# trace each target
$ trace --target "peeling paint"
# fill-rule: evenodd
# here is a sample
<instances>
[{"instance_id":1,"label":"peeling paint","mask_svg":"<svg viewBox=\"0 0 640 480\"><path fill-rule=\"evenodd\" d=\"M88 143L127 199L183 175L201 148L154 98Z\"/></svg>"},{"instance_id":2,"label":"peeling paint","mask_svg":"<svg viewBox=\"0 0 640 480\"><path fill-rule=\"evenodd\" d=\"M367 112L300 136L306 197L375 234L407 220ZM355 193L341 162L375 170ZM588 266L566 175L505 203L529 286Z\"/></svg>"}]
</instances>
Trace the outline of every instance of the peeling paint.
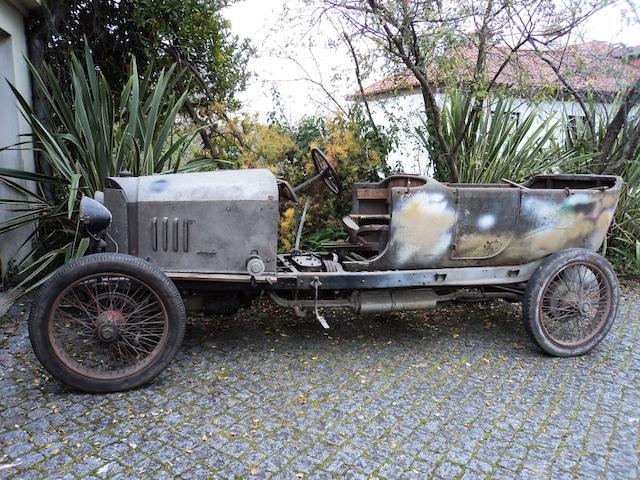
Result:
<instances>
[{"instance_id":1,"label":"peeling paint","mask_svg":"<svg viewBox=\"0 0 640 480\"><path fill-rule=\"evenodd\" d=\"M161 192L166 189L168 185L168 181L164 179L160 179L162 180L156 180L151 183L150 188L151 191L157 193L157 192Z\"/></svg>"},{"instance_id":2,"label":"peeling paint","mask_svg":"<svg viewBox=\"0 0 640 480\"><path fill-rule=\"evenodd\" d=\"M576 247L598 250L613 218L622 183L618 177L578 176L561 176L552 176L555 188L532 188L525 191L515 188L496 187L470 188L443 185L431 179L426 185L394 191L389 245L383 253L365 266L369 270L407 268L459 267L479 265L491 266L521 264L536 260L563 249ZM609 182L609 188L602 190L586 186L598 182ZM572 189L567 189L562 183L565 178ZM586 182L583 189L576 188L582 181Z\"/></svg>"},{"instance_id":3,"label":"peeling paint","mask_svg":"<svg viewBox=\"0 0 640 480\"><path fill-rule=\"evenodd\" d=\"M478 228L483 231L492 228L495 224L496 220L494 215L486 214L485 215L481 215L478 219L477 224Z\"/></svg>"},{"instance_id":4,"label":"peeling paint","mask_svg":"<svg viewBox=\"0 0 640 480\"><path fill-rule=\"evenodd\" d=\"M394 230L393 237L401 240L397 245L397 258L399 263L404 264L413 258L427 255L433 257L440 257L450 248L453 236L453 227L455 223L456 214L450 203L442 193L422 191L418 192L406 199L401 208L394 212L393 223Z\"/></svg>"}]
</instances>

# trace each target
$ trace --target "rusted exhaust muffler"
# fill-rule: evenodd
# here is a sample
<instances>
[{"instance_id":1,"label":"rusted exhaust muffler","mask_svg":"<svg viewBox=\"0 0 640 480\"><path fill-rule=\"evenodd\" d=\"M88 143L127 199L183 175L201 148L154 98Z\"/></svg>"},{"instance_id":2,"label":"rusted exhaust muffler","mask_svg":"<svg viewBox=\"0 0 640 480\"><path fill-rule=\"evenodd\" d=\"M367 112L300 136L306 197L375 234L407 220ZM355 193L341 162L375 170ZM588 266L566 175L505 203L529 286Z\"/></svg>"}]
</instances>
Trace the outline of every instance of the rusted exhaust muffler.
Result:
<instances>
[{"instance_id":1,"label":"rusted exhaust muffler","mask_svg":"<svg viewBox=\"0 0 640 480\"><path fill-rule=\"evenodd\" d=\"M405 310L419 310L432 308L436 307L439 296L431 289L413 289L409 290L389 290L357 291L352 294L351 299L351 306L354 312L359 314L380 313L391 312Z\"/></svg>"}]
</instances>

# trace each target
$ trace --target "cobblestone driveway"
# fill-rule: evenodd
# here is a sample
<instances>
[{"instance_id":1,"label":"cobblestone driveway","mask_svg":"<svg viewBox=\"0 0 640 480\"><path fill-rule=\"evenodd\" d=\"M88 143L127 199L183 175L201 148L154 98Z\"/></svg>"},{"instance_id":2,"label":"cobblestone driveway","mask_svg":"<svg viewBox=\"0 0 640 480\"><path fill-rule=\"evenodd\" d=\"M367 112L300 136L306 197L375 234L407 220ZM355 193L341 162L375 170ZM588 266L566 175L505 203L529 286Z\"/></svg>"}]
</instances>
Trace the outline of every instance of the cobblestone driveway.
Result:
<instances>
[{"instance_id":1,"label":"cobblestone driveway","mask_svg":"<svg viewBox=\"0 0 640 480\"><path fill-rule=\"evenodd\" d=\"M359 319L337 310L327 316L333 328L326 334L313 319L296 319L291 313L260 306L231 319L199 320L188 328L184 346L173 364L152 385L134 392L109 395L81 395L64 391L39 368L28 342L24 309L18 306L0 322L0 477L113 478L231 478L482 478L638 478L640 442L640 297L627 288L618 320L605 342L593 354L577 359L555 359L539 354L528 340L520 321L519 306L503 303L481 306L459 306L426 313L400 314Z\"/></svg>"}]
</instances>

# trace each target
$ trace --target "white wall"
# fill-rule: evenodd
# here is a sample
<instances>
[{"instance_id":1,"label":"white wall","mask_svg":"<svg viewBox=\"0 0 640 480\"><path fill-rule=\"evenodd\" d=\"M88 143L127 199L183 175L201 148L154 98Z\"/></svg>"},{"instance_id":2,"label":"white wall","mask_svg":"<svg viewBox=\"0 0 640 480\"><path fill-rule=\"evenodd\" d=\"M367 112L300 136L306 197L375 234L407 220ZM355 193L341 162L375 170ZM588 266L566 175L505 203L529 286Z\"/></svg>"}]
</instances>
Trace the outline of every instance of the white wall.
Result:
<instances>
[{"instance_id":1,"label":"white wall","mask_svg":"<svg viewBox=\"0 0 640 480\"><path fill-rule=\"evenodd\" d=\"M370 100L370 106L374 120L379 125L388 126L394 123L400 127L398 137L399 143L397 147L388 157L388 162L390 166L400 165L404 172L426 174L431 173L429 158L425 148L415 133L416 128L423 126L423 121L425 117L423 99L419 89L409 90L392 95L380 96ZM513 111L519 113L521 120L535 108L538 114L532 130L534 130L543 123L561 119L563 115L569 115L582 116L582 112L577 102L566 102L553 100L539 101L533 104L523 98L514 98ZM436 93L436 101L441 107L446 101L446 96L441 93ZM598 109L611 111L612 104L598 105Z\"/></svg>"},{"instance_id":2,"label":"white wall","mask_svg":"<svg viewBox=\"0 0 640 480\"><path fill-rule=\"evenodd\" d=\"M26 13L5 0L0 1L0 148L12 145L25 139L18 135L29 133L28 126L18 111L16 100L7 83L7 79L18 89L25 98L31 99L30 77L25 59L27 55L27 43L25 33L23 14ZM30 233L30 229L24 228L0 237L0 266L4 274L9 259L18 256L21 252L16 251L18 247ZM33 170L34 166L33 154L30 150L18 151L0 151L0 167ZM0 198L20 198L20 194L0 181ZM0 205L0 221L4 221L15 214L8 205Z\"/></svg>"}]
</instances>

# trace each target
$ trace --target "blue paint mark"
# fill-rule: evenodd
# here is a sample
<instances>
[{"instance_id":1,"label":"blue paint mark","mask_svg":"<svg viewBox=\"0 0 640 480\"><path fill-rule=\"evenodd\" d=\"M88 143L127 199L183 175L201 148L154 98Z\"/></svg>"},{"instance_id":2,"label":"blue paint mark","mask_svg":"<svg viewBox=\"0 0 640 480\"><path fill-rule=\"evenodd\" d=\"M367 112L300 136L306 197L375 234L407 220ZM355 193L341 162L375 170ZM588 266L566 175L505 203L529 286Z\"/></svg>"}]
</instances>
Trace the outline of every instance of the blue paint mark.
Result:
<instances>
[{"instance_id":1,"label":"blue paint mark","mask_svg":"<svg viewBox=\"0 0 640 480\"><path fill-rule=\"evenodd\" d=\"M168 180L157 180L151 184L151 191L157 193L162 191L166 188L168 184Z\"/></svg>"}]
</instances>

